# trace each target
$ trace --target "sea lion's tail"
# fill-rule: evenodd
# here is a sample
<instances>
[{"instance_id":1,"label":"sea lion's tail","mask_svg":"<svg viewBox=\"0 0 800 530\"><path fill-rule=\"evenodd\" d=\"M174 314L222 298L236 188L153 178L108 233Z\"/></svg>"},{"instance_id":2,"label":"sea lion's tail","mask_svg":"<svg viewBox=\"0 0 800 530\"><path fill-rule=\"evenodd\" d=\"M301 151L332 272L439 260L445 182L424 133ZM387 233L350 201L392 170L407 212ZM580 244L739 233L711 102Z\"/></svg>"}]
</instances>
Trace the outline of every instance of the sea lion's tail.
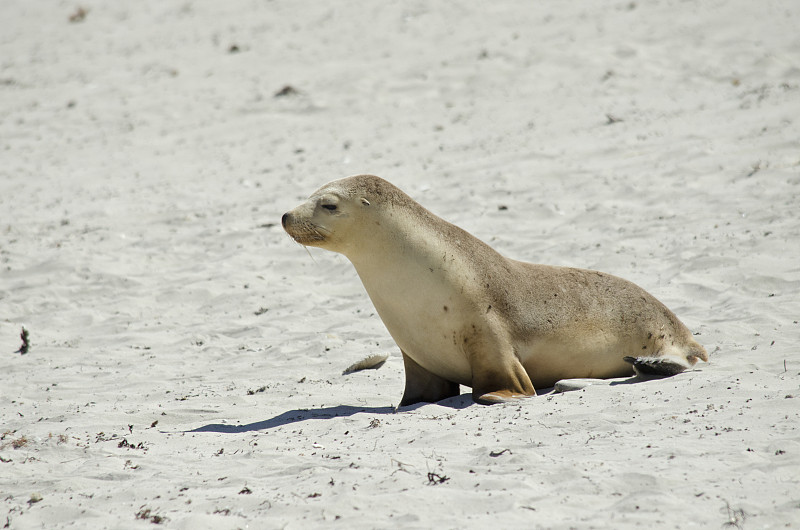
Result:
<instances>
[{"instance_id":1,"label":"sea lion's tail","mask_svg":"<svg viewBox=\"0 0 800 530\"><path fill-rule=\"evenodd\" d=\"M661 377L673 376L690 368L696 364L698 360L708 362L708 355L705 349L699 344L692 340L692 343L683 351L657 356L635 357L627 356L622 359L627 362L633 365L633 368L637 375L643 375Z\"/></svg>"}]
</instances>

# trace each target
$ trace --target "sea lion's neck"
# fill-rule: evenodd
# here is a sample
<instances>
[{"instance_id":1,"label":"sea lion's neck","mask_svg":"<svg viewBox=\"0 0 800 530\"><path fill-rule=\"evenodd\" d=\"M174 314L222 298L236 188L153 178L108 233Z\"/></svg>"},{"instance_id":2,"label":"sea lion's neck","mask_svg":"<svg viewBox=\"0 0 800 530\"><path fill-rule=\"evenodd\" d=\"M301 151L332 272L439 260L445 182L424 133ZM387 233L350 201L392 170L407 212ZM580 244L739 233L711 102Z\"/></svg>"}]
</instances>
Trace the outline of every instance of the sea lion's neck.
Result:
<instances>
[{"instance_id":1,"label":"sea lion's neck","mask_svg":"<svg viewBox=\"0 0 800 530\"><path fill-rule=\"evenodd\" d=\"M409 269L408 262L422 264L430 259L429 255L441 238L436 229L435 217L426 210L410 211L401 207L391 207L382 212L380 216L360 225L360 232L349 238L355 243L341 251L353 264L362 277L366 275L379 277L396 274L399 269Z\"/></svg>"}]
</instances>

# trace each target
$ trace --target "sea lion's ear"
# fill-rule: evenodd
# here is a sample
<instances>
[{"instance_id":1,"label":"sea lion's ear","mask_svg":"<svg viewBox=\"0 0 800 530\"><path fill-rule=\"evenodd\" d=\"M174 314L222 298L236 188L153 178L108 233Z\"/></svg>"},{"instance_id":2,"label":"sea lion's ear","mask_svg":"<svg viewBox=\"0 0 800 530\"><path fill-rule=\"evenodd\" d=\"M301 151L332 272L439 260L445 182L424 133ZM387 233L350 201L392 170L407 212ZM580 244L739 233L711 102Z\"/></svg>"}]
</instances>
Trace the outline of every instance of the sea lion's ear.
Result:
<instances>
[{"instance_id":1,"label":"sea lion's ear","mask_svg":"<svg viewBox=\"0 0 800 530\"><path fill-rule=\"evenodd\" d=\"M367 199L362 197L360 200L362 204L366 206L370 206L370 203Z\"/></svg>"}]
</instances>

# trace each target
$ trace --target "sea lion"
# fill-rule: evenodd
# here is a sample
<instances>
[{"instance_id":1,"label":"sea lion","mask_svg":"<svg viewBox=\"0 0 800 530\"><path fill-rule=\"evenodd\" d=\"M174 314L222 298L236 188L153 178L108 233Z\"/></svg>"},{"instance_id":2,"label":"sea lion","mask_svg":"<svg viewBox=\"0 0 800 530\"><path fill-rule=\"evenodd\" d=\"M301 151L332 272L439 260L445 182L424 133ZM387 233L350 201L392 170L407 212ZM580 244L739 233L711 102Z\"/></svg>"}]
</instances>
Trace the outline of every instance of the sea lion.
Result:
<instances>
[{"instance_id":1,"label":"sea lion","mask_svg":"<svg viewBox=\"0 0 800 530\"><path fill-rule=\"evenodd\" d=\"M621 278L597 271L526 263L506 258L467 232L434 215L392 184L376 176L359 175L330 182L312 194L307 201L282 216L282 226L297 243L342 253L352 262L382 321L401 350L406 374L405 390L400 405L436 401L459 394L459 385L471 386L473 399L486 405L536 395L535 388L548 388L564 378L611 378L635 374L673 375L709 358L704 348L694 340L691 333L668 308L641 288Z\"/></svg>"}]
</instances>

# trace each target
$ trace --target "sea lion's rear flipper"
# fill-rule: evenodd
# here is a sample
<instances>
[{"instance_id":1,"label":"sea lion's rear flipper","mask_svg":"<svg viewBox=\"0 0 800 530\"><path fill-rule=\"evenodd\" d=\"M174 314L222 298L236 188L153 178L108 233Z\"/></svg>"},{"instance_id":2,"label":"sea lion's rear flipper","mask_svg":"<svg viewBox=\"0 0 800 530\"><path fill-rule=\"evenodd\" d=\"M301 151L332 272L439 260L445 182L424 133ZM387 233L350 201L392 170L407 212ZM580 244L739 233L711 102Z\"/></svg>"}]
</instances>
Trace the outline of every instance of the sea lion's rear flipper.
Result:
<instances>
[{"instance_id":1,"label":"sea lion's rear flipper","mask_svg":"<svg viewBox=\"0 0 800 530\"><path fill-rule=\"evenodd\" d=\"M672 357L633 357L627 356L622 359L633 365L633 368L637 375L642 376L668 377L675 375L684 371L690 367L689 363L680 359Z\"/></svg>"}]
</instances>

